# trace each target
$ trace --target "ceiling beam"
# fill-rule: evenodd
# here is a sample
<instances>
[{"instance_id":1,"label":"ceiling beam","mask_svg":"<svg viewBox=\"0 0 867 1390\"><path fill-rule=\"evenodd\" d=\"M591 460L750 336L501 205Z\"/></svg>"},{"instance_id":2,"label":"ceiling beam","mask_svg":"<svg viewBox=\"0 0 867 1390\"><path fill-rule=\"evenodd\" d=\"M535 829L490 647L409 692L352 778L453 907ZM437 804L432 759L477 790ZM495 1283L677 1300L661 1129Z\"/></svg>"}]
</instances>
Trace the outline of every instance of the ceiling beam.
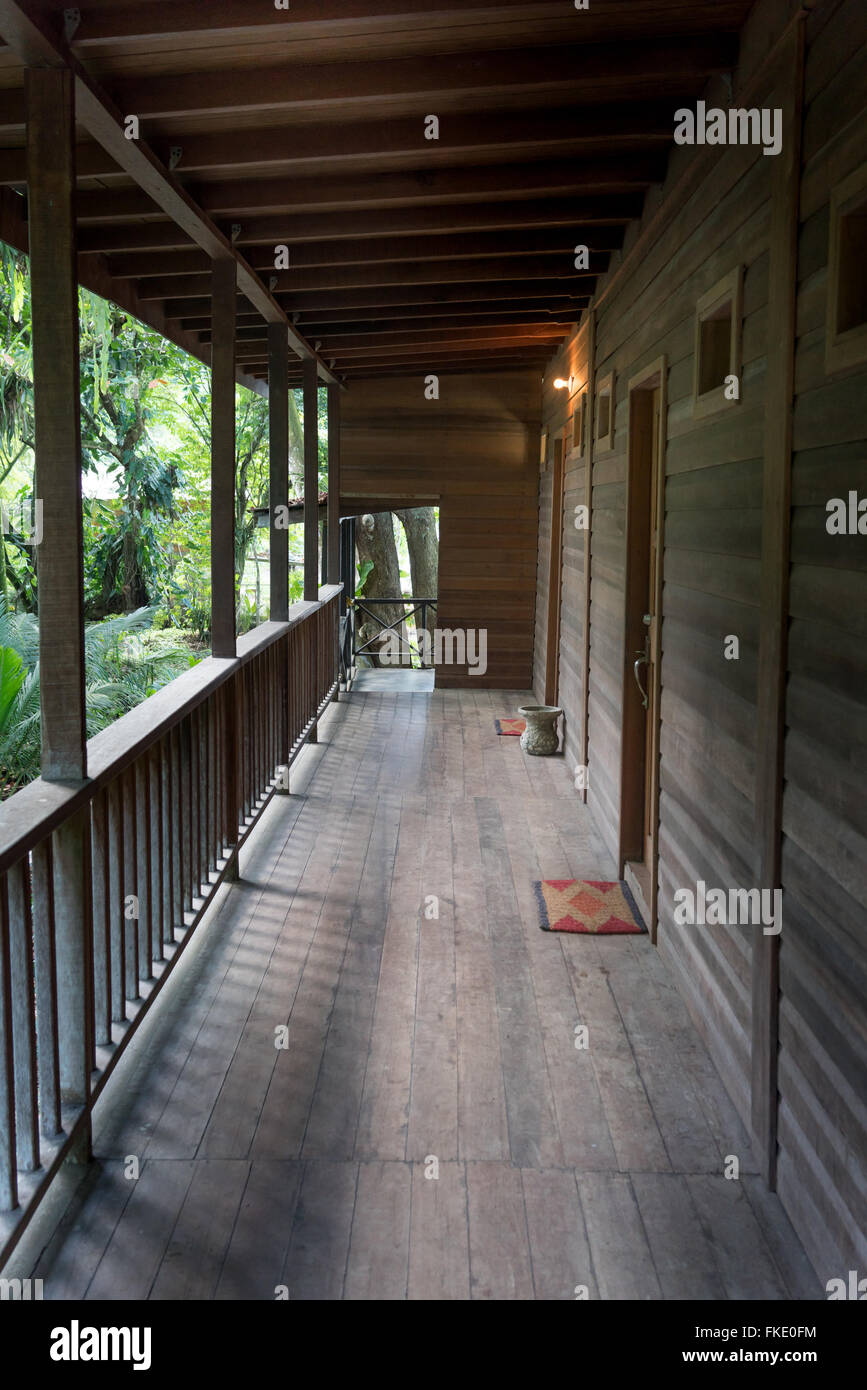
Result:
<instances>
[{"instance_id":1,"label":"ceiling beam","mask_svg":"<svg viewBox=\"0 0 867 1390\"><path fill-rule=\"evenodd\" d=\"M114 0L110 6L84 8L74 47L86 53L91 46L104 50L138 40L149 45L166 37L176 40L174 46L236 36L239 29L247 40L267 41L320 39L335 35L343 39L425 25L491 23L498 19L514 25L522 20L562 19L565 10L561 0L443 0L292 0L291 11L278 14L269 6L251 6L249 0L220 0L220 4L203 4L201 0L175 0L144 4L136 0ZM639 8L630 24L636 31L651 34L661 29L696 32L737 29L744 17L744 0L716 0L713 6L691 5L685 9L680 0L661 0L646 12ZM587 38L616 37L623 24L623 6L620 0L594 0L590 10L579 15L565 12Z\"/></svg>"},{"instance_id":2,"label":"ceiling beam","mask_svg":"<svg viewBox=\"0 0 867 1390\"><path fill-rule=\"evenodd\" d=\"M386 113L424 116L423 109L442 115L454 110L490 109L492 103L508 108L565 102L581 104L646 98L656 101L663 94L716 72L730 71L737 53L737 41L730 36L673 37L633 40L464 54L426 55L416 58L323 63L295 62L246 68L218 67L211 70L123 79L124 110L142 118L175 120L194 115L229 115L265 111L297 112L319 121L329 112L350 117L366 111L381 119Z\"/></svg>"},{"instance_id":3,"label":"ceiling beam","mask_svg":"<svg viewBox=\"0 0 867 1390\"><path fill-rule=\"evenodd\" d=\"M289 256L291 271L333 266L369 265L468 258L540 256L554 252L569 254L579 242L579 229L559 228L534 228L525 230L419 237L400 237L368 240L307 243L291 247ZM205 274L208 268L208 258L196 249L185 251L117 253L109 259L113 273L134 279L176 275ZM587 244L591 251L590 269L601 274L607 267L607 257L599 254L618 249L622 242L620 230L612 229L592 236ZM274 273L274 252L254 247L247 258L253 269L264 276Z\"/></svg>"},{"instance_id":4,"label":"ceiling beam","mask_svg":"<svg viewBox=\"0 0 867 1390\"><path fill-rule=\"evenodd\" d=\"M291 348L304 359L316 356L301 334L286 320L286 315L224 234L214 225L143 142L125 139L124 119L85 70L41 18L35 18L15 0L0 0L0 32L22 62L32 66L69 67L75 80L75 120L89 132L135 180L138 186L203 250L214 260L229 259L235 260L238 287L268 322L285 322ZM319 374L327 383L335 380L323 361L316 358Z\"/></svg>"},{"instance_id":5,"label":"ceiling beam","mask_svg":"<svg viewBox=\"0 0 867 1390\"><path fill-rule=\"evenodd\" d=\"M507 280L524 281L563 279L588 294L599 271L575 272L573 254L565 254L536 257L446 261L407 265L339 266L275 273L276 284L273 294L293 298L297 293L346 289L371 291L381 286L415 287L428 285L467 284ZM160 300L184 296L206 298L210 297L210 278L206 274L142 279L139 283L139 296L146 300Z\"/></svg>"},{"instance_id":6,"label":"ceiling beam","mask_svg":"<svg viewBox=\"0 0 867 1390\"><path fill-rule=\"evenodd\" d=\"M291 294L283 297L287 313L314 314L321 310L355 308L373 309L385 306L393 315L397 306L475 304L484 309L489 300L507 305L513 301L516 308L527 307L520 302L527 299L534 305L549 303L555 315L574 306L583 307L589 302L589 291L576 291L575 282L559 280L518 281L478 283L449 286L434 285L409 288L393 287L338 291L325 290ZM206 301L190 297L166 301L165 312L169 318L186 318L199 311L198 306Z\"/></svg>"},{"instance_id":7,"label":"ceiling beam","mask_svg":"<svg viewBox=\"0 0 867 1390\"><path fill-rule=\"evenodd\" d=\"M347 303L349 292L339 295L332 303L300 306L294 303L287 306L294 323L304 327L305 336L310 335L305 320L316 321L334 316L341 321L354 314L366 320L379 318L414 319L425 305L429 314L447 313L451 317L495 313L507 315L525 312L559 321L571 319L589 302L586 294L574 297L555 287L554 291L545 281L525 298L497 297L496 287L490 287L491 293L482 299L472 297L448 299L437 304L421 300L411 303L397 297L395 290L381 290L377 297L385 301L379 304ZM185 321L195 317L208 322L208 301L182 298L165 302L164 309L167 318ZM249 305L243 302L238 312L249 314Z\"/></svg>"},{"instance_id":8,"label":"ceiling beam","mask_svg":"<svg viewBox=\"0 0 867 1390\"><path fill-rule=\"evenodd\" d=\"M521 200L468 204L445 204L396 209L357 210L350 219L335 217L332 213L243 218L237 246L243 248L322 240L352 240L388 236L470 233L483 230L566 227L578 226L582 233L580 240L588 243L592 228L621 228L641 214L643 203L641 194L612 194L602 197ZM162 221L83 227L79 235L79 249L108 252L159 249L182 249L190 244L173 224Z\"/></svg>"},{"instance_id":9,"label":"ceiling beam","mask_svg":"<svg viewBox=\"0 0 867 1390\"><path fill-rule=\"evenodd\" d=\"M569 107L516 113L477 112L471 116L456 114L442 120L437 142L426 141L419 117L312 126L271 126L206 133L151 133L148 142L165 163L173 147L181 149L177 170L180 175L273 172L283 177L321 175L346 170L354 174L416 165L422 157L427 166L518 162L523 158L572 158L585 155L664 148L670 143L676 98L665 102L606 105L578 110ZM117 164L96 142L81 142L76 153L78 177L105 177L119 172ZM21 183L26 177L24 149L0 149L0 183Z\"/></svg>"},{"instance_id":10,"label":"ceiling beam","mask_svg":"<svg viewBox=\"0 0 867 1390\"><path fill-rule=\"evenodd\" d=\"M373 174L356 178L330 177L311 179L250 179L201 185L194 189L196 205L215 219L236 219L243 229L244 220L270 214L327 213L434 204L564 197L611 193L642 193L654 182L662 180L666 158L662 152L588 161L557 161L534 164L481 166L477 168L419 169L409 172ZM159 217L159 208L150 192L146 195L137 189L115 188L78 192L75 215L80 223Z\"/></svg>"}]
</instances>

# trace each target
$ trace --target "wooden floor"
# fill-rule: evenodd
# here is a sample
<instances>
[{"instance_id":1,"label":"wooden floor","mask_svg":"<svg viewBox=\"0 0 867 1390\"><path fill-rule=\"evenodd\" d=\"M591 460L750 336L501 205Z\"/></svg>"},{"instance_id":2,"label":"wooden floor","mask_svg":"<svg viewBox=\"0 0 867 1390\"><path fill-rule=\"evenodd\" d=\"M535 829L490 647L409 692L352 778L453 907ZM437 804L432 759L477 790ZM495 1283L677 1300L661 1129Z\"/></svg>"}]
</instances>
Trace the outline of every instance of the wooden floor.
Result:
<instances>
[{"instance_id":1,"label":"wooden floor","mask_svg":"<svg viewBox=\"0 0 867 1390\"><path fill-rule=\"evenodd\" d=\"M823 1296L776 1198L763 1193L745 1133L648 937L580 938L540 933L533 884L539 877L612 877L614 868L560 758L528 758L515 738L496 737L492 719L514 713L521 696L485 692L387 693L355 691L322 720L320 744L304 752L290 796L273 801L242 859L242 883L226 889L102 1103L94 1140L98 1158L30 1272L45 1279L45 1298L272 1299L280 1286L297 1299L574 1299L581 1285L592 1299L817 1298ZM740 1159L739 1181L722 1175L728 1154ZM589 1027L589 1049L573 1046L578 1024ZM288 1023L288 1048L275 1047L275 1030Z\"/></svg>"}]
</instances>

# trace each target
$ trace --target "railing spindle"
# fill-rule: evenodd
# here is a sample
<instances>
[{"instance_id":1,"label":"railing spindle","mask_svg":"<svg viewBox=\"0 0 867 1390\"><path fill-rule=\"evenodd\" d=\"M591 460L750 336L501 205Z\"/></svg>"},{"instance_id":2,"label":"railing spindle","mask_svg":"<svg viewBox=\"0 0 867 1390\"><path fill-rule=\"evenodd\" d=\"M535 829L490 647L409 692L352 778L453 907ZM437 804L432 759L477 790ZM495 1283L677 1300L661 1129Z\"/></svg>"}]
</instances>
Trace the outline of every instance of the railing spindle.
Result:
<instances>
[{"instance_id":1,"label":"railing spindle","mask_svg":"<svg viewBox=\"0 0 867 1390\"><path fill-rule=\"evenodd\" d=\"M94 1027L96 1045L106 1045L111 1042L111 973L110 920L110 880L107 794L101 791L94 799L91 809L93 912L94 1000ZM34 910L36 905L34 884Z\"/></svg>"},{"instance_id":2,"label":"railing spindle","mask_svg":"<svg viewBox=\"0 0 867 1390\"><path fill-rule=\"evenodd\" d=\"M12 868L7 876L10 966L17 1155L18 1169L31 1172L39 1167L39 1146L33 962L33 942L29 865L26 857Z\"/></svg>"},{"instance_id":3,"label":"railing spindle","mask_svg":"<svg viewBox=\"0 0 867 1390\"><path fill-rule=\"evenodd\" d=\"M150 840L150 801L148 757L138 759L134 767L135 807L137 855L137 886L138 908L137 931L139 981L152 978L152 934Z\"/></svg>"},{"instance_id":4,"label":"railing spindle","mask_svg":"<svg viewBox=\"0 0 867 1390\"><path fill-rule=\"evenodd\" d=\"M51 1139L57 1136L61 1129L58 1035L54 897L51 841L48 837L33 849L31 868L33 904L35 996L37 1042L38 1086L42 1136ZM110 993L106 1000L106 1012L109 1018L108 1035L110 1041ZM110 981L107 961L106 966L107 985ZM103 795L104 812L108 803ZM104 834L108 834L106 820Z\"/></svg>"},{"instance_id":5,"label":"railing spindle","mask_svg":"<svg viewBox=\"0 0 867 1390\"><path fill-rule=\"evenodd\" d=\"M124 914L124 847L121 778L115 778L108 790L110 917L110 951L111 1015L113 1022L123 1022L126 1018L124 979L124 965L126 953L126 922Z\"/></svg>"}]
</instances>

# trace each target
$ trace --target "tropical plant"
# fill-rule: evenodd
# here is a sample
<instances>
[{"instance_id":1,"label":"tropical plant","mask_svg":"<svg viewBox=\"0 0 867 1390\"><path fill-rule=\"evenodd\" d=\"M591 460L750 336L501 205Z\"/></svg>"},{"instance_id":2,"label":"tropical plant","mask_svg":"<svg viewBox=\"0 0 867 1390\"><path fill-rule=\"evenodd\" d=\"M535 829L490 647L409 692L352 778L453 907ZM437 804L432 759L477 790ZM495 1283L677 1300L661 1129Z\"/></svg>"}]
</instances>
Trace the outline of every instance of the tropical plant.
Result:
<instances>
[{"instance_id":1,"label":"tropical plant","mask_svg":"<svg viewBox=\"0 0 867 1390\"><path fill-rule=\"evenodd\" d=\"M147 649L141 640L151 625L152 610L147 608L85 626L85 691L88 738L137 705L200 658L184 646ZM4 798L39 775L41 760L41 736L38 623L34 615L11 612L0 595L0 793Z\"/></svg>"}]
</instances>

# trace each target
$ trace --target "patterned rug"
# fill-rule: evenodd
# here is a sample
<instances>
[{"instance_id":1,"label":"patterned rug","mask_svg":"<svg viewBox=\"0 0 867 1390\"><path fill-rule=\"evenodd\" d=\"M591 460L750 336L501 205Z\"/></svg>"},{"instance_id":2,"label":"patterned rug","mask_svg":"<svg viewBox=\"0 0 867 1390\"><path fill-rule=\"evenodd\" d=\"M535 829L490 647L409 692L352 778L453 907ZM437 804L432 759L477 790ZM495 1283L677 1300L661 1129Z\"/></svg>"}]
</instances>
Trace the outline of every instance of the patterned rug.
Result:
<instances>
[{"instance_id":1,"label":"patterned rug","mask_svg":"<svg viewBox=\"0 0 867 1390\"><path fill-rule=\"evenodd\" d=\"M638 934L646 931L629 888L625 883L581 880L545 880L534 885L540 909L540 926L542 930L590 934Z\"/></svg>"},{"instance_id":2,"label":"patterned rug","mask_svg":"<svg viewBox=\"0 0 867 1390\"><path fill-rule=\"evenodd\" d=\"M496 731L498 735L509 736L520 736L524 731L526 727L526 721L522 718L499 718L494 720Z\"/></svg>"}]
</instances>

